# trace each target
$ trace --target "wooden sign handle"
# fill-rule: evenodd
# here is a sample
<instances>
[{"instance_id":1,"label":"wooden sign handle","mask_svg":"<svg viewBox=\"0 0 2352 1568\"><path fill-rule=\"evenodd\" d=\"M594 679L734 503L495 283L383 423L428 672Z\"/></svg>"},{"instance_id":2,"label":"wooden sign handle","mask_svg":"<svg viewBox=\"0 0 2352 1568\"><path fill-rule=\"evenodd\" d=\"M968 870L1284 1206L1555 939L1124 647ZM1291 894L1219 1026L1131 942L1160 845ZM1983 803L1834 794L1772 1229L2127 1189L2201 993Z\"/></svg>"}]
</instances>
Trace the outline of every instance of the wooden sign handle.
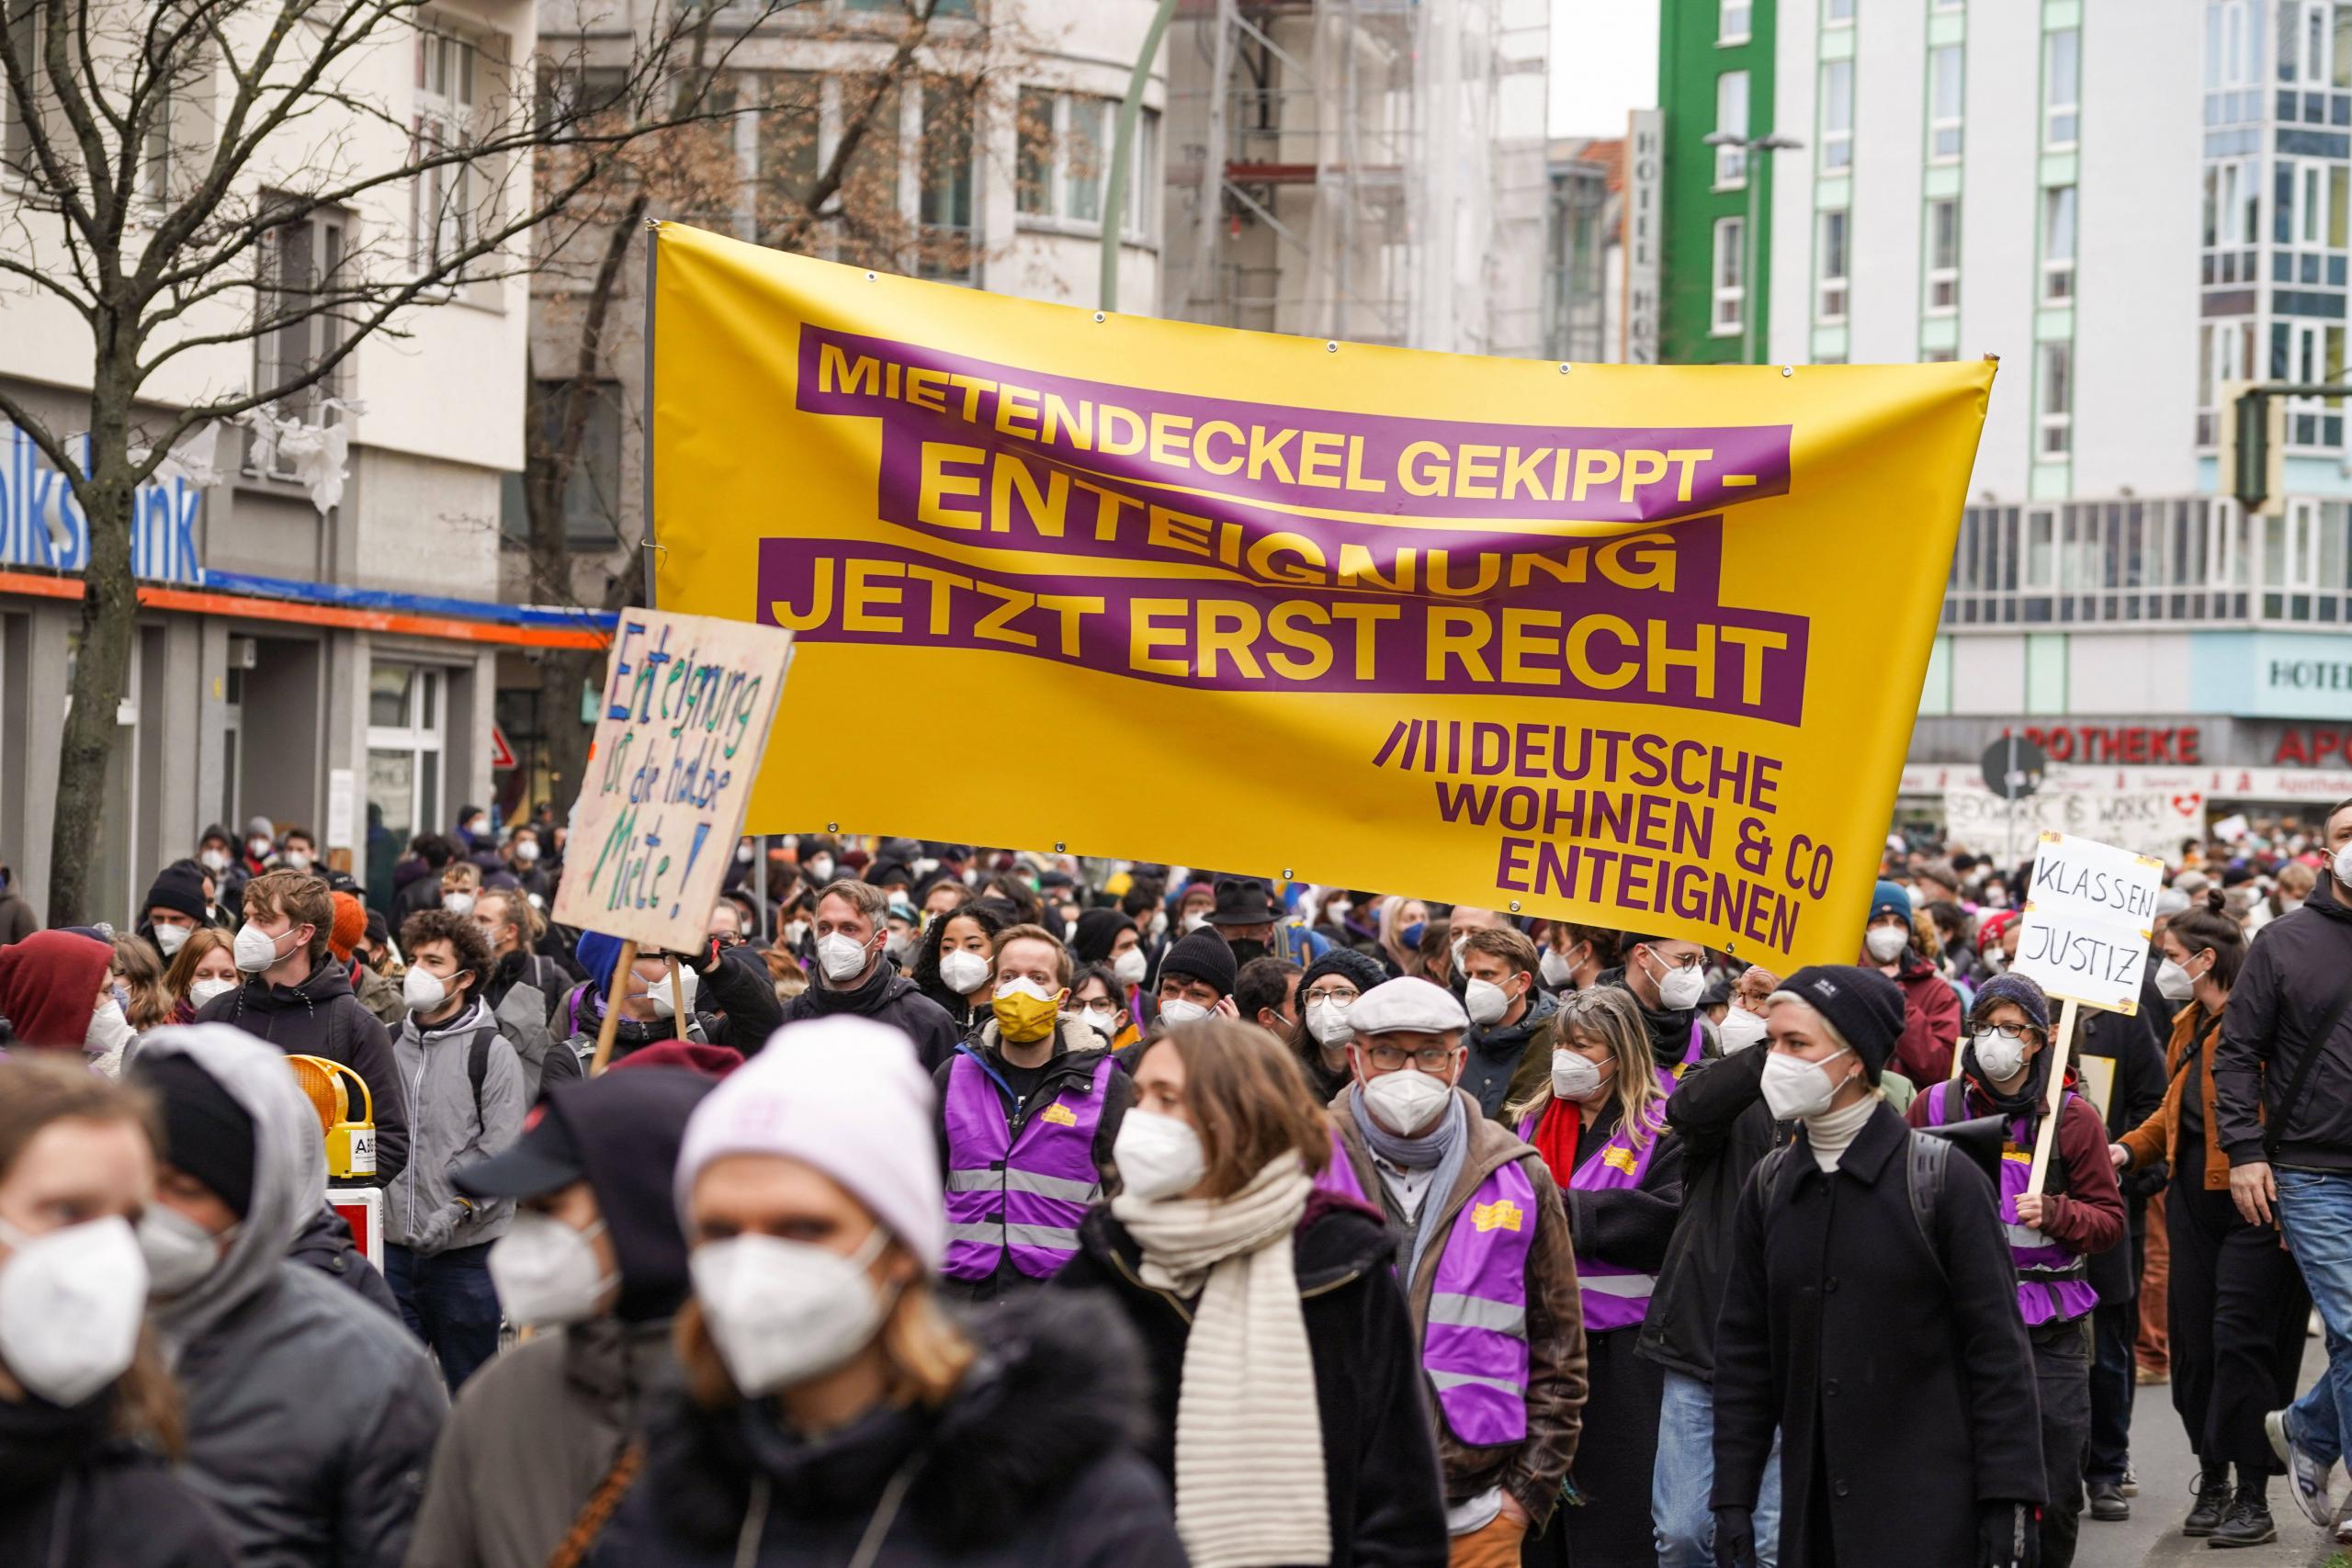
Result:
<instances>
[{"instance_id":1,"label":"wooden sign handle","mask_svg":"<svg viewBox=\"0 0 2352 1568\"><path fill-rule=\"evenodd\" d=\"M636 960L638 945L634 940L623 940L612 975L605 986L605 1011L589 1072L590 1077L601 1076L607 1068L619 1016L621 997L626 995L627 978ZM620 995L614 994L617 987Z\"/></svg>"},{"instance_id":2,"label":"wooden sign handle","mask_svg":"<svg viewBox=\"0 0 2352 1568\"><path fill-rule=\"evenodd\" d=\"M2066 1070L2070 1061L2079 1006L2077 1002L2069 998L2063 1005L2058 1032L2049 1049L2053 1054L2045 1090L2044 1112L2037 1135L2027 1191L2037 1195L2043 1191L2049 1163L2054 1150L2059 1122L2058 1111Z\"/></svg>"}]
</instances>

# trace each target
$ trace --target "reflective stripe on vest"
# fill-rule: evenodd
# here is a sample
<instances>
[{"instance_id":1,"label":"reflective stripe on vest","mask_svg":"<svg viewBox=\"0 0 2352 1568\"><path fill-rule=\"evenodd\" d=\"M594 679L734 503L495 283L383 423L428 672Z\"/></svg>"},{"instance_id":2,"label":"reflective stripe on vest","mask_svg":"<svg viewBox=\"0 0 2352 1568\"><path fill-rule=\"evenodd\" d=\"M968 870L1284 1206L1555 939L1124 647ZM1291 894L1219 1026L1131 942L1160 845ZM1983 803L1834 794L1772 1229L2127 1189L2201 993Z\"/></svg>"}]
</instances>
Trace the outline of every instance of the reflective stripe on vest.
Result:
<instances>
[{"instance_id":1,"label":"reflective stripe on vest","mask_svg":"<svg viewBox=\"0 0 2352 1568\"><path fill-rule=\"evenodd\" d=\"M2009 1122L2002 1152L1999 1188L1999 1215L2018 1275L2018 1298L2021 1317L2028 1326L2074 1320L2097 1306L2097 1289L2088 1281L2086 1259L2074 1248L2018 1222L2017 1201L2030 1185L2033 1132L2030 1119L2021 1116ZM1953 1112L1965 1110L1964 1086L1954 1080L1930 1090L1929 1125L1943 1125L1965 1118ZM2059 1116L2074 1094L2063 1090Z\"/></svg>"},{"instance_id":2,"label":"reflective stripe on vest","mask_svg":"<svg viewBox=\"0 0 2352 1568\"><path fill-rule=\"evenodd\" d=\"M1576 1260L1584 1322L1588 1332L1603 1332L1640 1325L1656 1287L1656 1276L1616 1265L1579 1252ZM1663 1104L1653 1101L1646 1118L1648 1135L1639 1148L1633 1144L1630 1127L1621 1124L1602 1146L1573 1170L1567 1186L1580 1191L1638 1190L1662 1139L1665 1119Z\"/></svg>"},{"instance_id":3,"label":"reflective stripe on vest","mask_svg":"<svg viewBox=\"0 0 2352 1568\"><path fill-rule=\"evenodd\" d=\"M1444 1424L1465 1446L1485 1447L1521 1442L1527 1433L1525 1401L1529 1382L1526 1272L1536 1223L1534 1187L1516 1159L1492 1172L1455 1217L1438 1264L1424 1330L1422 1366L1435 1390ZM1365 1194L1336 1126L1331 1161L1314 1182L1318 1189L1379 1208Z\"/></svg>"},{"instance_id":4,"label":"reflective stripe on vest","mask_svg":"<svg viewBox=\"0 0 2352 1568\"><path fill-rule=\"evenodd\" d=\"M1010 1099L974 1049L960 1046L951 1071L944 1110L948 1146L945 1203L948 1244L942 1272L952 1278L980 1280L994 1275L1008 1247L1016 1270L1033 1279L1050 1278L1077 1252L1079 1222L1101 1191L1092 1147L1114 1062L1107 1055L1098 1063L1086 1090L1068 1089L1051 1101L1028 1107L1016 1141L1010 1124Z\"/></svg>"}]
</instances>

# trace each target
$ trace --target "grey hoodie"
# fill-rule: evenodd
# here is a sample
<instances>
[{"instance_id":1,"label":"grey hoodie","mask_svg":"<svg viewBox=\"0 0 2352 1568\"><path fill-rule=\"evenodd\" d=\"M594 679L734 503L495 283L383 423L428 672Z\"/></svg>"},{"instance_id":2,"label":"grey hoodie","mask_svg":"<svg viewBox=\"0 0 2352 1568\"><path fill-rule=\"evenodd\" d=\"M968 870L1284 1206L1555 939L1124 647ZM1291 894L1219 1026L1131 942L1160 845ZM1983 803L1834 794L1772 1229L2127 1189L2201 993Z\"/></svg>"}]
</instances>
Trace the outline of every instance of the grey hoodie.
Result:
<instances>
[{"instance_id":1,"label":"grey hoodie","mask_svg":"<svg viewBox=\"0 0 2352 1568\"><path fill-rule=\"evenodd\" d=\"M497 1031L497 1021L478 999L447 1023L423 1030L412 1014L394 1040L394 1057L409 1111L411 1144L407 1166L387 1189L386 1240L427 1256L487 1244L504 1233L513 1217L512 1201L473 1204L461 1201L451 1179L456 1170L505 1151L520 1134L526 1103L524 1071L512 1043L495 1032L489 1043L481 1089L477 1100L469 1062L473 1037L482 1030Z\"/></svg>"},{"instance_id":2,"label":"grey hoodie","mask_svg":"<svg viewBox=\"0 0 2352 1568\"><path fill-rule=\"evenodd\" d=\"M140 1063L178 1054L198 1065L254 1121L255 1173L250 1207L216 1268L193 1288L153 1311L184 1393L188 1429L183 1477L217 1509L242 1568L389 1568L402 1557L447 1401L437 1367L423 1346L389 1314L317 1272L287 1259L287 1249L324 1201L325 1167L320 1123L279 1050L226 1023L158 1029L141 1039L130 1055L134 1078Z\"/></svg>"}]
</instances>

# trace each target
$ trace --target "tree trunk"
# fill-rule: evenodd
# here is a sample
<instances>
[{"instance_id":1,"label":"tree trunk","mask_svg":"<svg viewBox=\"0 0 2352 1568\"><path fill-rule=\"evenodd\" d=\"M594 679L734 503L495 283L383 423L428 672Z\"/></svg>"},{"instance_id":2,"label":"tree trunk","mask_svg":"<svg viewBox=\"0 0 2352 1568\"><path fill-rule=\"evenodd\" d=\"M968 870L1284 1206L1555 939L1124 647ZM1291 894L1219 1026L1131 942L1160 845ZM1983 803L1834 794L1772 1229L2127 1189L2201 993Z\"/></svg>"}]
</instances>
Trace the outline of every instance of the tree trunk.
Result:
<instances>
[{"instance_id":1,"label":"tree trunk","mask_svg":"<svg viewBox=\"0 0 2352 1568\"><path fill-rule=\"evenodd\" d=\"M89 555L85 566L80 641L70 685L70 707L63 728L51 838L48 919L51 925L85 924L94 915L93 863L105 822L107 766L119 740L118 710L125 693L138 606L130 551L134 493L130 479L129 400L109 395L107 367L102 361L91 402L90 475L74 491L86 521ZM117 830L130 835L133 825L124 822Z\"/></svg>"}]
</instances>

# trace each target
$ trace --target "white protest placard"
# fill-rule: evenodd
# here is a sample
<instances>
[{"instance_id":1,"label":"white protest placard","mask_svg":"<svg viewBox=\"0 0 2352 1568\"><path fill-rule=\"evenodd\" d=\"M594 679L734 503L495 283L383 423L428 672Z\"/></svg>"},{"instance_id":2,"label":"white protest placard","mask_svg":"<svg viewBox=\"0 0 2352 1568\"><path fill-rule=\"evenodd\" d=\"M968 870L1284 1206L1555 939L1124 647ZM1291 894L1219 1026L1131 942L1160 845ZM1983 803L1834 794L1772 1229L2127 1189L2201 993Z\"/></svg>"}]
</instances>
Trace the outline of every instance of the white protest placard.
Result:
<instances>
[{"instance_id":1,"label":"white protest placard","mask_svg":"<svg viewBox=\"0 0 2352 1568\"><path fill-rule=\"evenodd\" d=\"M2010 970L2037 981L2050 997L2129 1015L2136 1012L2163 869L2160 860L2109 844L2058 833L2044 833L2040 840L2025 900L2018 949Z\"/></svg>"},{"instance_id":2,"label":"white protest placard","mask_svg":"<svg viewBox=\"0 0 2352 1568\"><path fill-rule=\"evenodd\" d=\"M2132 852L2165 856L2177 853L2185 840L2203 837L2203 795L2152 788L2047 790L2018 802L2007 802L1980 785L1959 784L1942 791L1946 829L1951 841L2010 866L2034 853L2042 834L2053 832L2110 844Z\"/></svg>"},{"instance_id":3,"label":"white protest placard","mask_svg":"<svg viewBox=\"0 0 2352 1568\"><path fill-rule=\"evenodd\" d=\"M564 872L550 917L555 922L622 937L646 951L694 952L707 941L708 920L732 855L792 652L790 631L739 621L631 608L620 614L580 795L572 809Z\"/></svg>"}]
</instances>

